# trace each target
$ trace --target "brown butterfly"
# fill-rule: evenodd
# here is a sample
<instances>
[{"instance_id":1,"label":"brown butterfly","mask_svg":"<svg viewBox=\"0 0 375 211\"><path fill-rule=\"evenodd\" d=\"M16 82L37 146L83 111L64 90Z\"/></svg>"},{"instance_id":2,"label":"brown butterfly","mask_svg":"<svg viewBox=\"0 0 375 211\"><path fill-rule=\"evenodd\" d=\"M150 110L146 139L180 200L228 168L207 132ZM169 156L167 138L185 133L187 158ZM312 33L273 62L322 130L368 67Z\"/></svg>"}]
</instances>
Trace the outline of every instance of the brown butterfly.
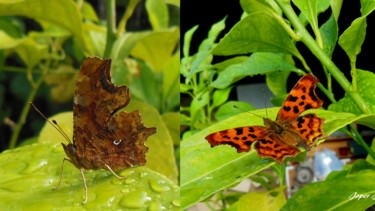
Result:
<instances>
[{"instance_id":1,"label":"brown butterfly","mask_svg":"<svg viewBox=\"0 0 375 211\"><path fill-rule=\"evenodd\" d=\"M110 171L117 177L121 179L114 171L120 170L134 166L144 165L146 162L145 155L148 149L144 144L147 138L156 132L156 127L148 128L143 125L140 113L136 110L129 113L120 110L128 105L130 101L130 94L128 88L125 86L118 87L111 82L110 73L111 60L96 58L87 58L82 64L76 80L76 86L73 109L74 121L73 142L71 142L64 132L60 128L54 120L51 124L62 133L69 143L68 145L61 143L64 149L68 158L64 158L63 162L68 161L75 165L81 172L85 190L85 199L83 203L88 201L87 187L84 174L84 169L105 169ZM63 170L62 171L60 180L56 188L60 186Z\"/></svg>"},{"instance_id":2,"label":"brown butterfly","mask_svg":"<svg viewBox=\"0 0 375 211\"><path fill-rule=\"evenodd\" d=\"M315 142L325 136L322 127L325 119L317 117L315 114L307 114L300 116L301 113L312 108L318 108L322 106L323 101L319 99L315 93L315 88L319 80L311 74L307 74L301 78L290 92L286 99L283 103L278 113L275 121L268 118L263 118L265 126L249 126L229 129L209 134L206 138L212 147L223 144L227 144L236 148L238 152L245 152L249 151L254 142L254 147L260 157L271 158L275 160L281 164L286 156L294 157L300 152L299 147L309 150L317 143Z\"/></svg>"}]
</instances>

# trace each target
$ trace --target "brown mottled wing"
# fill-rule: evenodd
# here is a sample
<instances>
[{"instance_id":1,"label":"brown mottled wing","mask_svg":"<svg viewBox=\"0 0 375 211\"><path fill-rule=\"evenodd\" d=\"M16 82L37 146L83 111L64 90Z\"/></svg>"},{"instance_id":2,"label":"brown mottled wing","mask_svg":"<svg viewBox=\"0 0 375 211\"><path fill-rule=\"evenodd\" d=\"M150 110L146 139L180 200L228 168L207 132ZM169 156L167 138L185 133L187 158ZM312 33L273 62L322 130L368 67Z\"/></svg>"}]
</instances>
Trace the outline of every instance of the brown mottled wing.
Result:
<instances>
[{"instance_id":1,"label":"brown mottled wing","mask_svg":"<svg viewBox=\"0 0 375 211\"><path fill-rule=\"evenodd\" d=\"M211 147L218 146L216 145L226 144L231 146L237 149L237 152L246 152L250 150L251 148L252 143L263 138L267 136L268 132L266 128L261 126L247 126L249 127L244 127L234 128L213 133L205 137L211 145Z\"/></svg>"},{"instance_id":2,"label":"brown mottled wing","mask_svg":"<svg viewBox=\"0 0 375 211\"><path fill-rule=\"evenodd\" d=\"M148 149L144 144L147 138L156 132L156 128L148 128L143 125L139 112L135 111L128 113L119 110L127 106L130 100L130 94L128 88L125 86L118 87L111 82L110 73L110 60L95 58L88 58L83 63L78 74L73 108L74 114L74 131L73 144L76 148L75 157L71 159L77 167L89 169L105 168L105 164L109 165L114 171L135 165L145 165L145 154Z\"/></svg>"},{"instance_id":3,"label":"brown mottled wing","mask_svg":"<svg viewBox=\"0 0 375 211\"><path fill-rule=\"evenodd\" d=\"M254 148L258 151L258 155L261 157L266 158L271 158L275 160L279 163L281 164L283 161L285 157L289 156L294 157L300 152L297 148L283 144L275 134L269 134L271 135L267 136L260 140L255 143Z\"/></svg>"},{"instance_id":4,"label":"brown mottled wing","mask_svg":"<svg viewBox=\"0 0 375 211\"><path fill-rule=\"evenodd\" d=\"M296 119L300 114L306 110L313 108L319 108L324 103L318 97L315 93L315 89L317 84L319 80L311 74L307 74L301 78L290 92L286 99L282 105L278 113L276 121L279 122L292 121Z\"/></svg>"},{"instance_id":5,"label":"brown mottled wing","mask_svg":"<svg viewBox=\"0 0 375 211\"><path fill-rule=\"evenodd\" d=\"M314 146L315 146L317 140L323 137L324 137L323 127L324 119L318 117L314 114L305 114L307 115L300 116L294 121L293 121L291 125L294 130L298 131L301 137L305 139L306 148L309 149Z\"/></svg>"}]
</instances>

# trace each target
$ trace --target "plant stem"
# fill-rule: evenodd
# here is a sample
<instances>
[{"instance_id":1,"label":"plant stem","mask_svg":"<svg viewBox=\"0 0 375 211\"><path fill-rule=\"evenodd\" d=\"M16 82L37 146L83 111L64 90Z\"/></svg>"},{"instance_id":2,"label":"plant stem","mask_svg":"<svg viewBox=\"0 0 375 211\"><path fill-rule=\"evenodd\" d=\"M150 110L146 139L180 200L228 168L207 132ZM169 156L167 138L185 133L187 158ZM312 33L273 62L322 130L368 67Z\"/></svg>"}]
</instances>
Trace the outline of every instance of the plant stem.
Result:
<instances>
[{"instance_id":1,"label":"plant stem","mask_svg":"<svg viewBox=\"0 0 375 211\"><path fill-rule=\"evenodd\" d=\"M35 84L34 82L32 85L32 90L27 99L25 103L17 124L14 129L11 137L9 143L9 148L11 149L15 148L16 145L21 131L23 126L25 123L27 116L29 112L30 108L29 102L33 101L40 87L44 80L44 76L47 72L49 68L50 64L50 60L48 60L45 65L44 70L43 68L43 73L38 79Z\"/></svg>"},{"instance_id":2,"label":"plant stem","mask_svg":"<svg viewBox=\"0 0 375 211\"><path fill-rule=\"evenodd\" d=\"M371 147L367 145L367 144L364 140L361 135L358 131L353 125L354 124L350 124L349 126L351 130L351 135L354 140L366 150L373 159L375 159L375 153L371 148Z\"/></svg>"},{"instance_id":3,"label":"plant stem","mask_svg":"<svg viewBox=\"0 0 375 211\"><path fill-rule=\"evenodd\" d=\"M351 90L351 85L344 75L339 69L331 60L326 54L316 43L304 26L299 22L298 17L291 6L290 1L282 0L276 0L282 10L292 24L295 29L301 40L309 49L320 61L327 69L332 75L344 90L352 99L363 113L369 113L369 109L367 105L359 95L359 94Z\"/></svg>"},{"instance_id":4,"label":"plant stem","mask_svg":"<svg viewBox=\"0 0 375 211\"><path fill-rule=\"evenodd\" d=\"M110 58L112 50L113 44L115 42L116 36L116 19L115 4L115 0L107 0L106 2L106 6L107 12L106 10L107 20L107 34L106 45L104 53L104 57L106 58Z\"/></svg>"},{"instance_id":5,"label":"plant stem","mask_svg":"<svg viewBox=\"0 0 375 211\"><path fill-rule=\"evenodd\" d=\"M7 66L1 66L0 69L3 71L13 72L26 73L27 71L27 69L23 67Z\"/></svg>"}]
</instances>

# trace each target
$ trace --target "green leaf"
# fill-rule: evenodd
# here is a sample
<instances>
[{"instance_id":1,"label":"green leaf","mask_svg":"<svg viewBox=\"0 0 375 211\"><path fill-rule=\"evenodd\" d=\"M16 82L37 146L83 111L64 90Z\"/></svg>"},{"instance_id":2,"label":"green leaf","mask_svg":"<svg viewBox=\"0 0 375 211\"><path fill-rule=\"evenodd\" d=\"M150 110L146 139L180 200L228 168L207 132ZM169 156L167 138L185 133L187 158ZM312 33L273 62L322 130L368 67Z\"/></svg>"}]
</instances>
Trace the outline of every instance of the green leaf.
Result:
<instances>
[{"instance_id":1,"label":"green leaf","mask_svg":"<svg viewBox=\"0 0 375 211\"><path fill-rule=\"evenodd\" d=\"M87 22L83 24L83 28L84 34L83 32L84 39L87 44L87 51L88 51L90 55L96 55L100 56L104 54L104 52L106 41L106 30L105 26L101 26L90 22Z\"/></svg>"},{"instance_id":2,"label":"green leaf","mask_svg":"<svg viewBox=\"0 0 375 211\"><path fill-rule=\"evenodd\" d=\"M223 120L235 115L237 115L244 112L245 111L251 111L256 109L255 107L250 104L246 102L236 101L229 101L220 106L219 108L216 112L215 115L215 119L218 121L223 121Z\"/></svg>"},{"instance_id":3,"label":"green leaf","mask_svg":"<svg viewBox=\"0 0 375 211\"><path fill-rule=\"evenodd\" d=\"M48 21L59 25L63 27L72 33L77 39L82 46L86 46L85 45L82 35L82 26L81 17L77 8L77 7L73 1L57 0L52 1L46 0L25 0L21 1L12 1L12 3L8 3L0 2L0 15L5 16L25 16L32 19Z\"/></svg>"},{"instance_id":4,"label":"green leaf","mask_svg":"<svg viewBox=\"0 0 375 211\"><path fill-rule=\"evenodd\" d=\"M179 74L180 56L180 53L179 51L175 53L172 58L168 61L163 69L163 97L164 101L163 103L167 109L164 109L168 111L172 110L179 105L180 101L180 96L179 83L180 79Z\"/></svg>"},{"instance_id":5,"label":"green leaf","mask_svg":"<svg viewBox=\"0 0 375 211\"><path fill-rule=\"evenodd\" d=\"M375 160L369 153L366 158L366 161L375 166ZM371 150L375 151L375 137L372 141L371 148Z\"/></svg>"},{"instance_id":6,"label":"green leaf","mask_svg":"<svg viewBox=\"0 0 375 211\"><path fill-rule=\"evenodd\" d=\"M123 16L120 21L117 27L117 33L116 31L117 36L118 36L124 33L125 29L126 31L128 21L134 13L135 9L136 9L140 2L140 0L130 0L130 1L126 3L126 9L124 13L123 12Z\"/></svg>"},{"instance_id":7,"label":"green leaf","mask_svg":"<svg viewBox=\"0 0 375 211\"><path fill-rule=\"evenodd\" d=\"M283 189L286 188L282 186L272 190L271 190L267 192L251 192L246 194L239 199L238 204L238 211L260 210L280 210L280 208L284 205L286 201Z\"/></svg>"},{"instance_id":8,"label":"green leaf","mask_svg":"<svg viewBox=\"0 0 375 211\"><path fill-rule=\"evenodd\" d=\"M262 0L240 0L241 6L245 12L249 14L259 12L266 12L270 14L277 13L277 15L281 15L282 13L281 9L279 7L276 2L272 1Z\"/></svg>"},{"instance_id":9,"label":"green leaf","mask_svg":"<svg viewBox=\"0 0 375 211\"><path fill-rule=\"evenodd\" d=\"M320 27L320 31L322 35L323 45L323 50L331 57L337 42L338 36L338 26L335 18L333 14L332 14L328 20Z\"/></svg>"},{"instance_id":10,"label":"green leaf","mask_svg":"<svg viewBox=\"0 0 375 211\"><path fill-rule=\"evenodd\" d=\"M140 101L137 102L131 101L125 109L128 112L135 110L140 110L143 122L148 127L157 127L157 133L151 136L146 142L146 146L150 149L146 155L147 162L145 166L164 175L177 184L178 173L174 157L173 146L173 141L167 128L158 112L152 107ZM47 123L41 131L39 138L39 143L44 143L48 142L57 143L67 143L67 140L51 125ZM68 136L70 140L73 140L73 112L63 112L65 113L58 114L50 118L55 120L61 128ZM179 125L178 119L174 124Z\"/></svg>"},{"instance_id":11,"label":"green leaf","mask_svg":"<svg viewBox=\"0 0 375 211\"><path fill-rule=\"evenodd\" d=\"M354 163L351 169L347 171L336 172L332 173L336 176L332 177L328 176L326 180L322 182L317 182L305 185L304 187L292 196L281 210L327 210L365 210L375 204L373 197L375 193L373 186L373 182L375 178L375 173L374 168L371 164L363 165L364 160L359 160ZM357 198L361 193L363 198ZM351 170L356 169L355 172Z\"/></svg>"},{"instance_id":12,"label":"green leaf","mask_svg":"<svg viewBox=\"0 0 375 211\"><path fill-rule=\"evenodd\" d=\"M178 146L180 143L180 123L179 125L180 119L180 114L177 112L169 112L162 115L162 117L163 121L168 129L169 132L175 146Z\"/></svg>"},{"instance_id":13,"label":"green leaf","mask_svg":"<svg viewBox=\"0 0 375 211\"><path fill-rule=\"evenodd\" d=\"M1 33L5 33L6 31L6 34L14 38L22 38L24 35L24 27L20 20L16 17L4 17L0 16L0 25Z\"/></svg>"},{"instance_id":14,"label":"green leaf","mask_svg":"<svg viewBox=\"0 0 375 211\"><path fill-rule=\"evenodd\" d=\"M74 96L74 92L76 87L76 80L77 72L75 68L71 66L62 64L62 65L57 66L53 72L52 71L47 74L44 78L45 83L51 87L50 90L50 94L51 98L54 102L61 103L71 102Z\"/></svg>"},{"instance_id":15,"label":"green leaf","mask_svg":"<svg viewBox=\"0 0 375 211\"><path fill-rule=\"evenodd\" d=\"M199 113L202 112L202 108L207 105L208 105L209 101L209 92L208 91L201 93L195 97L191 103L190 108L190 115L192 120L190 121L195 122L195 120L199 118Z\"/></svg>"},{"instance_id":16,"label":"green leaf","mask_svg":"<svg viewBox=\"0 0 375 211\"><path fill-rule=\"evenodd\" d=\"M132 33L128 32L130 33L126 33L118 38L114 43L111 55L112 60L112 64L111 68L114 69L122 69L120 68L124 66L124 60L129 56L131 51L137 43L137 42L150 34L150 32L140 32Z\"/></svg>"},{"instance_id":17,"label":"green leaf","mask_svg":"<svg viewBox=\"0 0 375 211\"><path fill-rule=\"evenodd\" d=\"M178 7L180 7L180 1L178 0L166 0L164 1L168 4L174 5Z\"/></svg>"},{"instance_id":18,"label":"green leaf","mask_svg":"<svg viewBox=\"0 0 375 211\"><path fill-rule=\"evenodd\" d=\"M375 10L375 2L371 0L361 0L361 15L363 16L367 16Z\"/></svg>"},{"instance_id":19,"label":"green leaf","mask_svg":"<svg viewBox=\"0 0 375 211\"><path fill-rule=\"evenodd\" d=\"M336 22L337 22L341 11L342 5L343 0L335 0L331 1L331 6L332 14L335 18Z\"/></svg>"},{"instance_id":20,"label":"green leaf","mask_svg":"<svg viewBox=\"0 0 375 211\"><path fill-rule=\"evenodd\" d=\"M375 114L375 74L372 72L358 69L357 72L357 91L360 96L367 105L370 111L370 113ZM355 103L350 96L346 93L345 93L344 97L341 99L336 103L332 103L329 107L328 109L333 111L348 112L356 114L362 114L362 112Z\"/></svg>"},{"instance_id":21,"label":"green leaf","mask_svg":"<svg viewBox=\"0 0 375 211\"><path fill-rule=\"evenodd\" d=\"M227 18L224 18L218 22L214 24L213 24L208 33L208 37L207 38L203 40L198 49L198 52L192 61L190 69L186 80L189 81L192 76L196 74L196 73L204 70L204 65L206 65L210 66L212 59L211 51L214 46L215 41L220 33L225 27L225 19Z\"/></svg>"},{"instance_id":22,"label":"green leaf","mask_svg":"<svg viewBox=\"0 0 375 211\"><path fill-rule=\"evenodd\" d=\"M220 72L228 67L232 65L241 63L245 61L250 57L246 56L235 56L237 57L230 58L218 63L217 63L212 66L219 72Z\"/></svg>"},{"instance_id":23,"label":"green leaf","mask_svg":"<svg viewBox=\"0 0 375 211\"><path fill-rule=\"evenodd\" d=\"M186 32L184 36L183 52L183 56L185 57L189 57L190 53L189 51L190 51L191 40L194 33L197 30L198 26L198 25L197 25L193 27Z\"/></svg>"},{"instance_id":24,"label":"green leaf","mask_svg":"<svg viewBox=\"0 0 375 211\"><path fill-rule=\"evenodd\" d=\"M88 188L88 202L84 205L81 204L84 199L84 188L79 170L74 166L67 162L64 164L64 172L61 185L58 190L51 190L57 186L61 172L61 162L66 156L60 144L52 143L45 143L43 144L34 144L7 151L0 154L0 158L2 178L0 182L0 207L4 210L33 210L72 209L80 210L107 209L150 209L153 207L165 207L172 210L179 210L179 188L164 176L157 173L145 167L140 167L130 168L119 172L119 175L127 177L123 180L116 179L109 171L100 170L92 171L85 171L85 175Z\"/></svg>"},{"instance_id":25,"label":"green leaf","mask_svg":"<svg viewBox=\"0 0 375 211\"><path fill-rule=\"evenodd\" d=\"M141 39L138 40L131 52L131 56L141 59L147 63L155 72L160 72L166 63L172 56L175 49L178 44L179 38L179 28L171 28L163 31L149 32L147 36L145 36Z\"/></svg>"},{"instance_id":26,"label":"green leaf","mask_svg":"<svg viewBox=\"0 0 375 211\"><path fill-rule=\"evenodd\" d=\"M338 42L340 46L341 46L348 56L351 62L355 62L356 60L357 55L360 53L362 44L363 44L366 34L366 30L367 24L366 19L367 18L362 16L354 20L351 25L346 29L340 37Z\"/></svg>"},{"instance_id":27,"label":"green leaf","mask_svg":"<svg viewBox=\"0 0 375 211\"><path fill-rule=\"evenodd\" d=\"M210 85L216 88L225 88L239 80L245 77L260 74L264 74L273 72L278 71L293 71L300 74L304 73L303 71L297 68L286 59L284 54L268 53L263 53L259 52L257 53L253 53L248 59L241 63L232 65L227 67L226 69L219 73L217 79Z\"/></svg>"},{"instance_id":28,"label":"green leaf","mask_svg":"<svg viewBox=\"0 0 375 211\"><path fill-rule=\"evenodd\" d=\"M95 10L90 3L84 1L82 5L81 11L82 13L83 18L89 19L89 20L97 22L99 21L99 19L95 11Z\"/></svg>"},{"instance_id":29,"label":"green leaf","mask_svg":"<svg viewBox=\"0 0 375 211\"><path fill-rule=\"evenodd\" d=\"M168 9L166 3L162 0L147 0L145 4L149 20L151 24L153 29L156 30L164 29L168 28L169 22L169 18Z\"/></svg>"},{"instance_id":30,"label":"green leaf","mask_svg":"<svg viewBox=\"0 0 375 211\"><path fill-rule=\"evenodd\" d=\"M226 102L233 87L227 87L227 88L215 90L213 94L213 102L211 108L214 108L219 106Z\"/></svg>"},{"instance_id":31,"label":"green leaf","mask_svg":"<svg viewBox=\"0 0 375 211\"><path fill-rule=\"evenodd\" d=\"M287 93L287 80L290 74L290 71L276 71L274 72L273 72L266 74L266 82L268 87L272 93L276 96L278 96L283 95Z\"/></svg>"},{"instance_id":32,"label":"green leaf","mask_svg":"<svg viewBox=\"0 0 375 211\"><path fill-rule=\"evenodd\" d=\"M138 70L138 72L134 73L133 77L129 84L129 88L133 96L151 105L160 111L161 109L162 91L162 87L158 81L156 74L146 65L142 62L135 62L135 66L134 69ZM119 71L118 76L126 77L126 71ZM128 68L131 69L132 65ZM140 76L141 73L141 78Z\"/></svg>"},{"instance_id":33,"label":"green leaf","mask_svg":"<svg viewBox=\"0 0 375 211\"><path fill-rule=\"evenodd\" d=\"M4 31L0 31L0 49L6 49L13 48L17 46L21 43L22 43L23 39L16 39L11 36L10 36L6 33Z\"/></svg>"},{"instance_id":34,"label":"green leaf","mask_svg":"<svg viewBox=\"0 0 375 211\"><path fill-rule=\"evenodd\" d=\"M244 153L237 153L235 149L228 146L219 146L211 148L209 144L204 138L211 133L226 129L244 126L255 125L263 125L263 118L252 117L247 113L241 113L211 126L185 139L181 143L181 196L182 210L208 197L214 193L238 183L244 179L259 172L275 163L273 160L260 158L254 150ZM308 113L315 113L320 117L325 118L324 130L326 135L328 135L352 122L369 116L358 117L349 113L339 113L322 110L308 110ZM274 120L279 108L269 108L267 112L270 118ZM266 117L266 109L253 111L252 113Z\"/></svg>"},{"instance_id":35,"label":"green leaf","mask_svg":"<svg viewBox=\"0 0 375 211\"><path fill-rule=\"evenodd\" d=\"M303 0L292 0L293 2L298 8L304 16L307 19L314 31L317 31L318 27L318 13L324 11L328 8L330 4L330 0L311 0L307 1Z\"/></svg>"},{"instance_id":36,"label":"green leaf","mask_svg":"<svg viewBox=\"0 0 375 211\"><path fill-rule=\"evenodd\" d=\"M226 55L245 54L255 52L273 52L290 54L299 57L301 56L286 31L278 23L273 17L265 13L253 13L244 18L237 23L225 36L213 50L213 55Z\"/></svg>"},{"instance_id":37,"label":"green leaf","mask_svg":"<svg viewBox=\"0 0 375 211\"><path fill-rule=\"evenodd\" d=\"M25 64L29 69L31 69L41 62L41 60L48 57L48 49L47 45L39 44L32 39L28 37L22 41L20 44L15 47L15 50Z\"/></svg>"}]
</instances>

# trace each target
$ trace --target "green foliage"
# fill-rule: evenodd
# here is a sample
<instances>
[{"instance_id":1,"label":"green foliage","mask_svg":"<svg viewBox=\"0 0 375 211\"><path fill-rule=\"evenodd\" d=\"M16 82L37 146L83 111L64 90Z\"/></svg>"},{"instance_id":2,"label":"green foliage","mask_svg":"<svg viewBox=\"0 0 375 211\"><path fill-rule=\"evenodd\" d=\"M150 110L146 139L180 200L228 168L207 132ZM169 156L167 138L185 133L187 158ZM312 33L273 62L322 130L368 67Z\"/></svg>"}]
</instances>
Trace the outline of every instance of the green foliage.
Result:
<instances>
[{"instance_id":1,"label":"green foliage","mask_svg":"<svg viewBox=\"0 0 375 211\"><path fill-rule=\"evenodd\" d=\"M88 190L88 203L81 205L85 197L85 193L80 173L78 169L69 163L65 161L64 169L64 173L60 187L55 190L51 190L56 187L60 178L62 158L66 157L60 143L37 143L1 153L0 158L2 177L0 184L1 189L0 192L1 199L0 206L2 210L29 210L74 209L81 210L104 209L154 209L158 210L163 207L169 210L179 210L179 187L163 175L151 170L146 167L135 167L118 172L120 176L127 177L123 180L120 180L107 171L102 170L92 171L85 171L85 176L87 180Z\"/></svg>"},{"instance_id":2,"label":"green foliage","mask_svg":"<svg viewBox=\"0 0 375 211\"><path fill-rule=\"evenodd\" d=\"M356 79L357 81L357 91L364 101L369 109L370 109L371 113L375 113L375 92L374 86L375 78L375 74L369 71L362 70L358 70ZM329 110L337 111L342 112L349 112L357 114L361 114L362 113L360 109L355 103L351 97L347 94L345 94L345 96L337 102L330 105Z\"/></svg>"},{"instance_id":3,"label":"green foliage","mask_svg":"<svg viewBox=\"0 0 375 211\"><path fill-rule=\"evenodd\" d=\"M300 75L307 73L326 76L327 84L319 83L318 87L329 100L328 110L314 110L310 111L325 119L324 130L327 136L339 130L345 131L369 153L367 161L372 162L375 157L374 143L370 149L354 126L358 124L375 129L374 112L375 102L370 90L375 90L375 73L358 69L356 65L356 59L360 51L366 32L366 17L375 9L375 4L368 0L361 1L361 17L353 21L352 25L339 36L338 18L341 11L341 1L316 0L307 1L297 0L288 1L280 0L269 1L261 0L240 0L241 5L245 13L241 18L220 41L216 42L218 33L214 29L223 29L224 24L222 20L212 26L207 39L202 41L197 53L193 54L189 52L191 39L198 26L193 27L184 35L183 57L181 61L180 74L185 78L180 85L181 92L192 98L190 103L181 107L181 124L188 126L189 130L182 136L181 147L181 206L185 209L213 195L223 201L223 209L234 210L249 209L291 210L302 208L310 210L319 210L342 209L344 205L354 208L356 201L347 199L354 192L367 185L365 193L373 194L369 188L374 177L372 167L356 168L358 175L349 175L344 171L339 172L338 182L333 179L308 185L287 201L281 193L285 180L285 165L279 165L270 159L259 158L254 150L246 153L236 153L236 150L228 146L210 147L204 137L214 132L235 127L253 125L263 125L262 119L243 112L255 109L244 102L228 101L227 92L235 86L238 81L246 77L260 74L266 76L266 83L275 96L272 102L279 107L287 95L287 80L290 74L296 73ZM227 196L221 190L231 187L248 177L255 176L268 167L272 167L280 179L280 187L269 192L258 194L251 193ZM351 66L351 83L331 59L338 42L348 55ZM311 56L300 54L297 43L304 44L321 64L321 74L317 74L318 70L312 72L304 57ZM345 96L337 101L332 90L332 80L336 81L345 92ZM373 200L360 201L359 208L365 209L373 205ZM274 120L279 108L267 109L268 117ZM229 56L219 63L213 64L213 57L222 55ZM319 23L319 13L331 15L323 23ZM265 117L265 110L255 110L250 113ZM302 153L292 161L302 161L307 154ZM362 180L358 186L348 188L352 183ZM262 206L263 201L267 204L275 203L270 207ZM336 190L337 185L347 187ZM244 109L239 111L233 105ZM312 199L308 194L313 191ZM300 62L303 68L296 66ZM341 195L341 190L346 193Z\"/></svg>"},{"instance_id":4,"label":"green foliage","mask_svg":"<svg viewBox=\"0 0 375 211\"><path fill-rule=\"evenodd\" d=\"M349 169L331 173L326 179L325 181L312 183L307 185L293 196L285 205L282 210L306 209L307 210L365 210L374 204L373 199L375 192L371 185L374 177L375 177L375 167L364 160L357 160ZM359 194L366 198L358 198Z\"/></svg>"},{"instance_id":5,"label":"green foliage","mask_svg":"<svg viewBox=\"0 0 375 211\"><path fill-rule=\"evenodd\" d=\"M23 1L0 2L0 51L5 58L13 58L17 63L16 67L12 62L2 64L2 75L4 71L13 72L23 72L27 80L24 86L16 85L26 94L23 98L25 104L20 116L14 133L10 141L10 148L16 147L18 137L25 121L29 110L28 102L34 100L44 82L54 87L51 91L52 99L61 103L71 101L74 90L74 81L76 72L83 58L89 56L108 57L112 59L112 81L118 85L127 85L131 90L133 98L144 101L156 108L161 113L175 111L179 102L177 65L179 61L179 52L176 48L179 40L179 27L171 25L170 11L178 8L167 4L163 1L146 1L146 8L139 8L136 10L145 10L148 14L152 29L145 28L141 31L127 31L128 22L140 1L134 0L129 2L123 14L119 14L122 18L116 27L115 10L108 9L114 7L115 1L106 1L106 5L108 13L107 20L99 20L95 10L88 2L80 1L62 1L27 0ZM26 18L32 19L34 25L25 29ZM9 80L13 81L13 75L8 76ZM7 110L5 104L2 109ZM55 97L64 95L66 97ZM29 8L38 8L33 10ZM20 16L16 18L12 16Z\"/></svg>"},{"instance_id":6,"label":"green foliage","mask_svg":"<svg viewBox=\"0 0 375 211\"><path fill-rule=\"evenodd\" d=\"M76 75L80 64L85 57L100 57L112 59L111 74L113 83L119 86L124 85L128 86L132 95L131 103L124 109L128 111L139 110L146 125L157 127L157 134L153 135L146 143L149 148L146 167L125 170L124 172L135 173L124 182L112 182L112 177L107 173L93 171L89 177L89 197L91 201L81 209L99 208L124 209L125 204L142 203L151 210L168 209L178 209L178 187L172 184L178 184L178 171L176 163L174 148L178 146L176 132L179 121L176 110L179 103L178 81L179 47L179 18L171 14L179 14L179 3L175 1L160 1L146 0L146 7L141 7L139 0L120 2L112 0L105 1L106 19L99 18L97 11L104 9L85 1L65 1L25 0L23 1L0 1L0 81L5 83L0 85L0 97L1 121L8 120L13 132L9 140L2 140L3 145L8 143L10 148L15 148L21 141L20 135L25 126L36 135L40 129L32 125L39 120L29 119L30 101L46 103L49 110L41 109L45 113L59 113L66 104L72 105ZM35 184L35 190L5 191L1 193L4 200L0 205L1 209L17 206L21 209L32 209L31 205L38 200L45 208L58 207L68 209L78 205L82 198L82 192L79 173L74 167L67 167L67 176L74 175L66 184L74 184L73 189L63 187L50 196L51 182L55 180L57 170L53 170L52 179L48 177L53 169L59 169L64 154L60 144L52 146L50 142L56 143L67 142L56 130L47 125L38 138L21 136L28 141L23 145L40 140L37 144L17 150L11 151L0 155L2 165L10 156L22 158L22 164L12 164L16 169L5 168L1 171L9 176L0 186L10 188L16 185L15 181L22 181ZM55 119L71 139L73 131L73 116L71 111L57 116ZM31 171L24 175L18 174L17 165L27 164L41 163L40 171ZM141 20L133 21L136 12L148 15ZM152 184L160 183L161 189L152 194ZM25 203L14 204L14 198L22 199ZM38 158L35 154L42 150L46 150ZM111 198L117 200L112 204L106 204ZM133 179L137 181L137 187L131 185ZM10 97L11 101L3 101L4 96ZM11 119L17 114L18 120ZM138 25L145 22L150 25ZM23 106L16 107L22 101ZM138 181L137 175L143 178ZM156 199L150 202L149 197ZM163 183L167 189L163 189Z\"/></svg>"},{"instance_id":7,"label":"green foliage","mask_svg":"<svg viewBox=\"0 0 375 211\"><path fill-rule=\"evenodd\" d=\"M214 132L230 128L252 125L262 125L262 118L250 118L249 113L241 113L211 126L182 141L181 144L181 155L184 159L181 159L181 199L182 207L185 208L213 194L218 191L232 186L238 183L244 179L261 171L276 163L270 159L266 159L260 158L254 150L244 153L236 153L236 150L228 146L219 146L212 149L204 137ZM364 120L367 118L373 118L374 115L369 115L358 117L350 113L340 113L322 110L310 110L306 113L315 113L326 120L324 130L327 136L352 122ZM267 110L270 119L275 119L279 108L271 108ZM255 115L266 116L266 110L260 110L252 111Z\"/></svg>"}]
</instances>

